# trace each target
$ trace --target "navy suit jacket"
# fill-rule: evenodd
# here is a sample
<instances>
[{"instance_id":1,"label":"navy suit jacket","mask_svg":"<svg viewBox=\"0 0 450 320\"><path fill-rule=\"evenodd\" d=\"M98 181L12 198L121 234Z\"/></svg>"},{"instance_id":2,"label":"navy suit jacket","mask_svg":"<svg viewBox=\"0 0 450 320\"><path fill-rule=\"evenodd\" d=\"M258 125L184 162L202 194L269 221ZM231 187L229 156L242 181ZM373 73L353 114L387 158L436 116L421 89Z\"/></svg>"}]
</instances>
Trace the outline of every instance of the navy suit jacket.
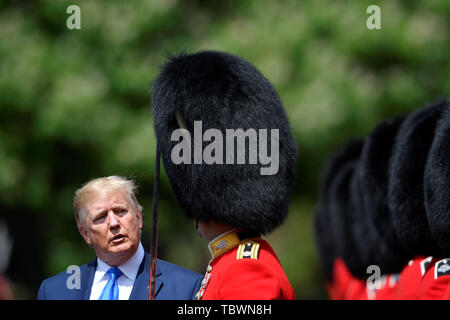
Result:
<instances>
[{"instance_id":1,"label":"navy suit jacket","mask_svg":"<svg viewBox=\"0 0 450 320\"><path fill-rule=\"evenodd\" d=\"M182 267L158 259L156 271L156 287L155 291L157 300L193 300L200 287L203 276L197 273ZM89 300L93 281L98 259L95 260L87 264L80 266L80 284L79 289L75 288L72 289L68 288L67 281L74 273L70 273L62 272L43 281L38 292L38 300ZM143 260L139 268L129 300L148 300L149 284L150 255L146 252Z\"/></svg>"}]
</instances>

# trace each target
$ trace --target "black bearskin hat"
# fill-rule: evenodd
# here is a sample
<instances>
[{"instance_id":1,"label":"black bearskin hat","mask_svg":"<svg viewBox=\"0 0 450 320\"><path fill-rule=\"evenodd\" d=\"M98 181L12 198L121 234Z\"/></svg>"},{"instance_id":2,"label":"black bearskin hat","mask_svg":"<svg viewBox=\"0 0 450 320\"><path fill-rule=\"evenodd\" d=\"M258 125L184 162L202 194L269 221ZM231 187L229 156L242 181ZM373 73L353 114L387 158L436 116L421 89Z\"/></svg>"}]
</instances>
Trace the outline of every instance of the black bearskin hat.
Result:
<instances>
[{"instance_id":1,"label":"black bearskin hat","mask_svg":"<svg viewBox=\"0 0 450 320\"><path fill-rule=\"evenodd\" d=\"M426 164L425 171L424 185L425 193L425 204L427 217L431 232L431 235L437 243L441 251L441 255L446 256L450 255L450 105L448 101L442 103L445 109L442 114L442 118L439 120Z\"/></svg>"},{"instance_id":2,"label":"black bearskin hat","mask_svg":"<svg viewBox=\"0 0 450 320\"><path fill-rule=\"evenodd\" d=\"M203 51L193 54L180 54L172 57L163 67L153 86L153 95L152 100L155 132L165 168L175 194L181 206L186 214L201 221L213 220L222 223L255 231L265 234L271 231L282 223L287 216L290 194L294 179L296 166L296 143L290 128L287 116L277 92L269 81L250 63L232 54L214 51ZM215 139L203 137L199 145L195 146L195 132L205 133L210 128L222 134L223 140L221 147L226 145L225 138L228 129L256 132L258 143L256 155L260 157L262 151L268 155L279 140L278 167L275 174L262 175L262 169L269 167L260 160L255 164L250 159L250 153L254 154L255 148L250 146L250 137L245 138L245 147L233 149L246 152L244 164L238 164L237 151L230 155L228 147L219 157L216 149L214 156L220 159L207 165L202 158L202 154ZM183 159L190 161L175 164L172 158L172 151L179 142L170 140L172 133L178 129L184 129L183 134L191 136L191 154L186 156L183 151ZM266 129L267 142L261 152L261 129ZM201 120L201 127L194 130ZM278 129L278 141L274 132ZM232 164L226 164L229 159Z\"/></svg>"},{"instance_id":3,"label":"black bearskin hat","mask_svg":"<svg viewBox=\"0 0 450 320\"><path fill-rule=\"evenodd\" d=\"M440 102L415 111L407 116L398 133L391 160L389 171L389 206L392 212L394 227L398 238L411 255L432 255L436 253L438 248L431 236L426 216L424 201L424 174L426 161L433 139L437 122L441 115L444 104Z\"/></svg>"},{"instance_id":4,"label":"black bearskin hat","mask_svg":"<svg viewBox=\"0 0 450 320\"><path fill-rule=\"evenodd\" d=\"M403 121L403 118L396 118L391 120L383 121L373 129L367 139L362 152L360 167L361 171L360 181L360 185L362 193L363 209L368 218L368 222L374 226L374 231L377 236L375 247L378 242L378 248L376 251L376 264L380 267L383 274L387 274L400 272L406 264L412 257L407 254L405 249L398 240L394 230L392 213L389 207L388 200L388 172L391 155L396 135Z\"/></svg>"},{"instance_id":5,"label":"black bearskin hat","mask_svg":"<svg viewBox=\"0 0 450 320\"><path fill-rule=\"evenodd\" d=\"M332 280L332 273L334 261L338 257L344 259L351 255L351 262L347 262L354 270L354 265L360 265L359 261L353 262L358 259L353 246L355 241L350 228L353 222L348 220L349 209L346 202L349 195L347 183L352 167L352 162L359 158L363 144L363 140L352 140L341 147L331 155L325 166L320 178L319 187L319 201L314 220L315 242L318 250L323 272L327 281Z\"/></svg>"},{"instance_id":6,"label":"black bearskin hat","mask_svg":"<svg viewBox=\"0 0 450 320\"><path fill-rule=\"evenodd\" d=\"M363 265L363 261L359 255L357 243L360 240L355 237L353 230L353 225L355 222L353 218L353 212L351 212L351 183L353 175L359 159L355 159L350 161L337 173L336 178L333 182L330 192L331 201L330 210L330 224L333 229L333 233L337 248L337 255L343 259L348 269L355 277L362 278L365 271Z\"/></svg>"},{"instance_id":7,"label":"black bearskin hat","mask_svg":"<svg viewBox=\"0 0 450 320\"><path fill-rule=\"evenodd\" d=\"M352 231L356 246L355 253L359 258L361 265L351 271L355 276L361 279L367 278L369 276L366 272L367 267L370 265L378 264L379 240L379 236L365 209L362 185L362 174L361 158L355 165L350 183L350 216Z\"/></svg>"}]
</instances>

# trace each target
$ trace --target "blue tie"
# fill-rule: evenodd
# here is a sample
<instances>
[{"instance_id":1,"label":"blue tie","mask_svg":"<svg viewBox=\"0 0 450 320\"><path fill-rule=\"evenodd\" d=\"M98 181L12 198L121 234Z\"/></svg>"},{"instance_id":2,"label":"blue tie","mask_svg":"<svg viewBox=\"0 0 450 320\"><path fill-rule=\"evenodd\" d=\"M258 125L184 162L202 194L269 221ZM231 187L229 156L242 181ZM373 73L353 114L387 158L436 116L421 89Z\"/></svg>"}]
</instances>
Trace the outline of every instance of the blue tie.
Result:
<instances>
[{"instance_id":1,"label":"blue tie","mask_svg":"<svg viewBox=\"0 0 450 320\"><path fill-rule=\"evenodd\" d=\"M99 298L99 300L118 300L119 292L118 283L117 285L117 280L123 273L116 267L112 267L105 273L109 274L110 278L106 285L105 286Z\"/></svg>"}]
</instances>

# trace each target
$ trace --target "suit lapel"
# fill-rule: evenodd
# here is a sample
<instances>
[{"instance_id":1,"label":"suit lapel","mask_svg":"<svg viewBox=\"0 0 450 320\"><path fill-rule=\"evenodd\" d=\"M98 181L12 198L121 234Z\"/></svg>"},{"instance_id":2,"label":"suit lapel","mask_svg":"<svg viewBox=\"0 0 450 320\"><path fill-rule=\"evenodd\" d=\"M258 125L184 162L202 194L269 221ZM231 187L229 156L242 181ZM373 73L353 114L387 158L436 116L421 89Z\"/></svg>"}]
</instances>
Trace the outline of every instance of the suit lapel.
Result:
<instances>
[{"instance_id":1,"label":"suit lapel","mask_svg":"<svg viewBox=\"0 0 450 320\"><path fill-rule=\"evenodd\" d=\"M149 283L150 261L150 256L146 251L144 257L144 258L139 268L138 273L136 277L132 291L130 295L130 300L147 300L149 291ZM156 299L158 299L158 294L161 289L163 285L159 278L162 273L159 265L157 262L156 275Z\"/></svg>"},{"instance_id":2,"label":"suit lapel","mask_svg":"<svg viewBox=\"0 0 450 320\"><path fill-rule=\"evenodd\" d=\"M80 286L81 286L80 290L74 290L75 292L75 296L74 298L78 300L89 300L92 286L96 268L97 263L97 259L95 259L95 260L87 264L80 267L80 271L81 275L80 280Z\"/></svg>"}]
</instances>

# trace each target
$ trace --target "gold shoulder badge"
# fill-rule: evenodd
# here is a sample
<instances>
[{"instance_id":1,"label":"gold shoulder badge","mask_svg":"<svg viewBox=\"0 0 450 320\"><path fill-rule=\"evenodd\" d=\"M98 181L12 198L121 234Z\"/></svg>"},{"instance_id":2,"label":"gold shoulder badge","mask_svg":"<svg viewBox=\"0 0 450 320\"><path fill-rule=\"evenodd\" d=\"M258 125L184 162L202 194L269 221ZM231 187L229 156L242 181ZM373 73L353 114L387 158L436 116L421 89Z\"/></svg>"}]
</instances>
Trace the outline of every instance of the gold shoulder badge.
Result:
<instances>
[{"instance_id":1,"label":"gold shoulder badge","mask_svg":"<svg viewBox=\"0 0 450 320\"><path fill-rule=\"evenodd\" d=\"M240 244L237 251L237 255L236 258L237 260L247 258L254 259L258 259L258 257L260 245L257 241L248 240Z\"/></svg>"}]
</instances>

